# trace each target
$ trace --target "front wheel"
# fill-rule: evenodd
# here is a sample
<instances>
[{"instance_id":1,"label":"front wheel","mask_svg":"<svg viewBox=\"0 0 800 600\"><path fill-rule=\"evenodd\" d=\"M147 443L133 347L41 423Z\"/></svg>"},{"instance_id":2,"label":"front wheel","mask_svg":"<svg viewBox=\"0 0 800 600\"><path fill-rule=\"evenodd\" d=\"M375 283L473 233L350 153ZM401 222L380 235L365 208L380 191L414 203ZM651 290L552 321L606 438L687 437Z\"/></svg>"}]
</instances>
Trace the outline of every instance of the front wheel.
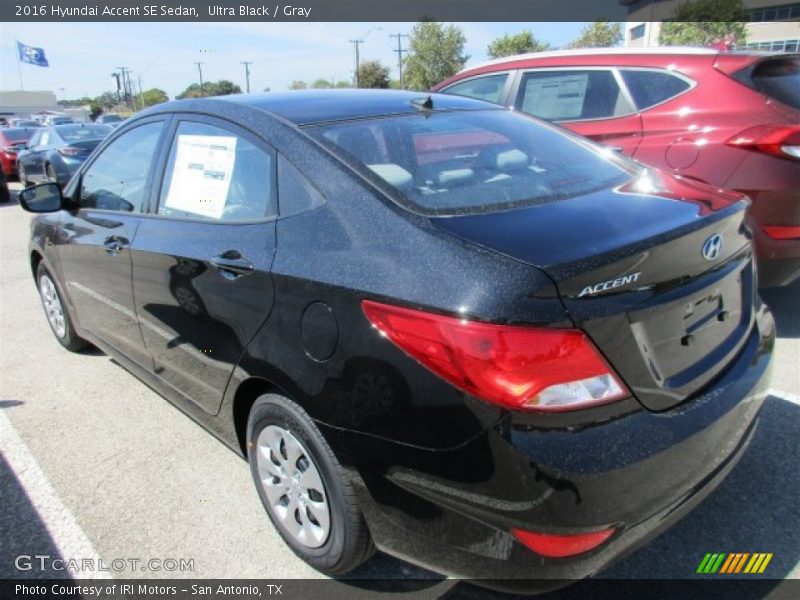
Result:
<instances>
[{"instance_id":1,"label":"front wheel","mask_svg":"<svg viewBox=\"0 0 800 600\"><path fill-rule=\"evenodd\" d=\"M60 344L67 349L74 352L81 350L88 346L88 343L77 335L70 316L51 275L43 263L40 263L37 272L37 280L40 297L49 324L53 333Z\"/></svg>"},{"instance_id":2,"label":"front wheel","mask_svg":"<svg viewBox=\"0 0 800 600\"><path fill-rule=\"evenodd\" d=\"M313 421L301 407L284 396L268 393L255 402L248 420L248 455L251 472L260 498L274 526L294 553L318 570L333 575L346 573L366 561L374 551L374 546L353 490L335 456Z\"/></svg>"}]
</instances>

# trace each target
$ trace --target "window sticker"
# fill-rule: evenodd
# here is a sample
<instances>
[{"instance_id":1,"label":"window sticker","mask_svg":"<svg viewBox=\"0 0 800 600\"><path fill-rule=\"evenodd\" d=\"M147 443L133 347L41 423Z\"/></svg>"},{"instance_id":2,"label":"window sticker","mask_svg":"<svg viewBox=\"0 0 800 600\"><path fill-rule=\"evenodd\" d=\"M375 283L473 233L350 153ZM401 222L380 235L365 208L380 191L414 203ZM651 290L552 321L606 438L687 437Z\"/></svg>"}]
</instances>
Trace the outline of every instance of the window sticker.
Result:
<instances>
[{"instance_id":1,"label":"window sticker","mask_svg":"<svg viewBox=\"0 0 800 600\"><path fill-rule=\"evenodd\" d=\"M229 191L235 162L237 137L231 136L178 135L177 150L169 191L165 204L168 208L217 219L222 217Z\"/></svg>"},{"instance_id":2,"label":"window sticker","mask_svg":"<svg viewBox=\"0 0 800 600\"><path fill-rule=\"evenodd\" d=\"M588 84L588 73L577 73L531 78L526 81L523 111L545 119L557 120L581 117Z\"/></svg>"}]
</instances>

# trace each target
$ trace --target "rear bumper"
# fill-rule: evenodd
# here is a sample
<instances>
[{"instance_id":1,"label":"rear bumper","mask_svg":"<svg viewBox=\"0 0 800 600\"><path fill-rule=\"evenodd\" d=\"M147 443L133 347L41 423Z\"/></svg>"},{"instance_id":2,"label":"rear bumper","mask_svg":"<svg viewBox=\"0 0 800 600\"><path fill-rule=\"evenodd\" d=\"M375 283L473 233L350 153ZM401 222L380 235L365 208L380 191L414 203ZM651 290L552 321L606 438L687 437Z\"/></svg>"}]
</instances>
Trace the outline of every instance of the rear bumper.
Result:
<instances>
[{"instance_id":1,"label":"rear bumper","mask_svg":"<svg viewBox=\"0 0 800 600\"><path fill-rule=\"evenodd\" d=\"M594 574L664 530L708 495L727 475L743 453L754 432L758 414L767 392L775 325L766 308L761 308L751 337L735 363L698 397L661 414L644 410L636 403L619 402L620 415L575 428L538 427L511 414L468 444L446 451L430 451L339 432L334 447L345 448L343 463L350 463L368 524L378 547L405 560L446 574L509 590L545 591ZM618 531L601 547L574 557L553 559L540 556L517 542L508 531L512 528L559 534L580 533L614 526Z\"/></svg>"},{"instance_id":2,"label":"rear bumper","mask_svg":"<svg viewBox=\"0 0 800 600\"><path fill-rule=\"evenodd\" d=\"M754 240L758 265L759 286L763 288L789 285L800 276L800 239L776 240L768 236L758 225L754 223Z\"/></svg>"}]
</instances>

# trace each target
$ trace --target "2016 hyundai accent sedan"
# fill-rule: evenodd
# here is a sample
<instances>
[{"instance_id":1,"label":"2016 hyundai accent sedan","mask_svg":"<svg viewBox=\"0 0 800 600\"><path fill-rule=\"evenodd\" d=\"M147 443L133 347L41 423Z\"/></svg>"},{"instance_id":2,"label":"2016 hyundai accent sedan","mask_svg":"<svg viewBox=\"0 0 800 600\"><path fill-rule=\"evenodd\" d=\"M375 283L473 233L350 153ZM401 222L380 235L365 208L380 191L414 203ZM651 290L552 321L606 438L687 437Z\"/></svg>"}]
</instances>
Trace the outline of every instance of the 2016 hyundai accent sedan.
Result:
<instances>
[{"instance_id":1,"label":"2016 hyundai accent sedan","mask_svg":"<svg viewBox=\"0 0 800 600\"><path fill-rule=\"evenodd\" d=\"M30 262L49 323L59 343L73 351L91 343L103 349L248 460L257 491L271 520L292 551L325 573L345 573L366 560L375 547L438 571L513 588L546 588L564 580L591 575L677 520L711 491L734 466L752 437L767 389L774 322L759 298L744 196L650 170L553 126L485 102L452 96L383 91L321 91L180 101L153 107L122 125L95 151L63 190L46 183L21 193L22 207L41 214L32 223Z\"/></svg>"}]
</instances>

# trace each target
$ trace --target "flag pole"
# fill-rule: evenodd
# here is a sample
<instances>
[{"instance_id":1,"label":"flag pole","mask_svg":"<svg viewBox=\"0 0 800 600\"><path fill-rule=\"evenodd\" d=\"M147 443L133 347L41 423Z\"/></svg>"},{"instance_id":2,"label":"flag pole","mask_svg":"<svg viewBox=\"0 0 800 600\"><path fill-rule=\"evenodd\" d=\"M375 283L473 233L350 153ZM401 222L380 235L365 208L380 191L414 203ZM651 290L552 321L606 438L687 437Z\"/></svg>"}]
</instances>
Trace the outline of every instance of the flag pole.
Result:
<instances>
[{"instance_id":1,"label":"flag pole","mask_svg":"<svg viewBox=\"0 0 800 600\"><path fill-rule=\"evenodd\" d=\"M24 91L24 87L21 68L21 63L19 46L19 42L17 40L17 59L18 71L20 86L21 91Z\"/></svg>"}]
</instances>

